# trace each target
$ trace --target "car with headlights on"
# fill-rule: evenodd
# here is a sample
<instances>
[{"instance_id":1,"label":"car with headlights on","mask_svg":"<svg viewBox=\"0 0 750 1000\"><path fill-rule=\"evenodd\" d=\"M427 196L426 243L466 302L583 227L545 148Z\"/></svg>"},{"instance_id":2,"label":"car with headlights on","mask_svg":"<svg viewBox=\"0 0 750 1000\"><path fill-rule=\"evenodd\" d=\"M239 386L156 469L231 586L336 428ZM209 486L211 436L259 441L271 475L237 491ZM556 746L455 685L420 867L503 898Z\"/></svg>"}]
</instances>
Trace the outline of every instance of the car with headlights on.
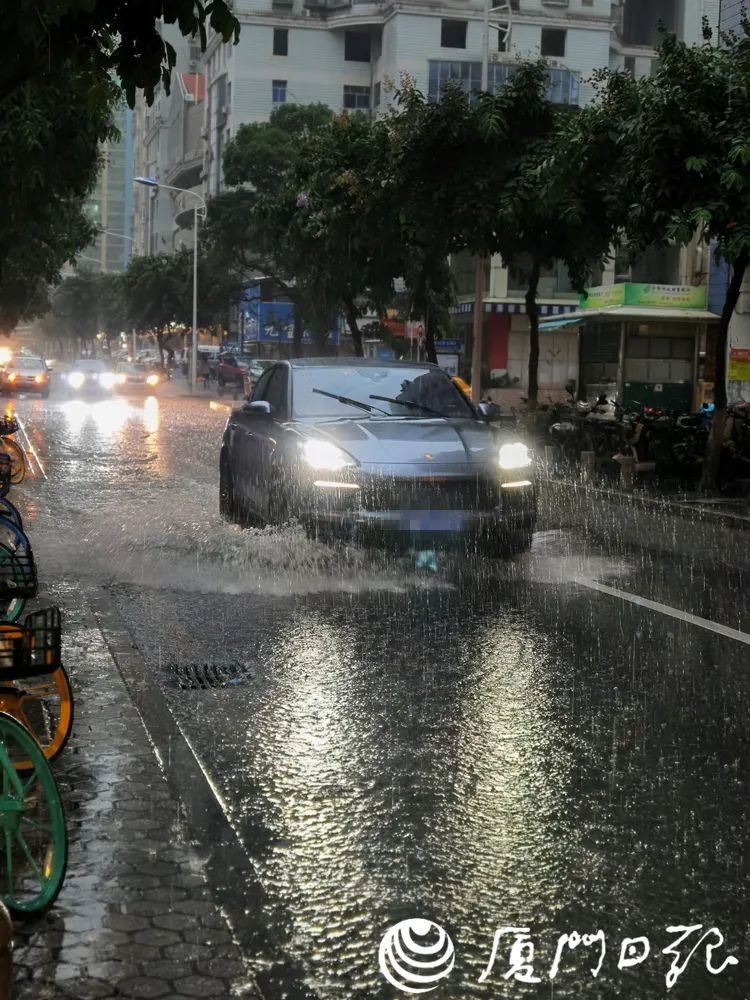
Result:
<instances>
[{"instance_id":1,"label":"car with headlights on","mask_svg":"<svg viewBox=\"0 0 750 1000\"><path fill-rule=\"evenodd\" d=\"M48 398L50 391L51 374L46 362L42 358L19 354L5 365L0 374L0 388L4 394L9 395L16 393L38 393L43 398Z\"/></svg>"},{"instance_id":2,"label":"car with headlights on","mask_svg":"<svg viewBox=\"0 0 750 1000\"><path fill-rule=\"evenodd\" d=\"M134 362L122 362L117 365L115 371L115 387L117 391L122 393L131 392L146 392L153 393L163 381L163 377L156 369L155 365L138 361Z\"/></svg>"},{"instance_id":3,"label":"car with headlights on","mask_svg":"<svg viewBox=\"0 0 750 1000\"><path fill-rule=\"evenodd\" d=\"M498 556L519 554L530 546L536 520L536 487L531 451L516 433L495 423L496 410L486 403L476 407L437 365L357 359L303 359L275 363L260 376L249 399L228 418L219 455L220 513L228 521L245 525L278 524L297 519L310 535L321 539L410 548L451 547Z\"/></svg>"},{"instance_id":4,"label":"car with headlights on","mask_svg":"<svg viewBox=\"0 0 750 1000\"><path fill-rule=\"evenodd\" d=\"M102 397L111 395L116 385L116 374L106 362L98 359L83 358L73 363L66 376L67 391L69 396L95 396Z\"/></svg>"}]
</instances>

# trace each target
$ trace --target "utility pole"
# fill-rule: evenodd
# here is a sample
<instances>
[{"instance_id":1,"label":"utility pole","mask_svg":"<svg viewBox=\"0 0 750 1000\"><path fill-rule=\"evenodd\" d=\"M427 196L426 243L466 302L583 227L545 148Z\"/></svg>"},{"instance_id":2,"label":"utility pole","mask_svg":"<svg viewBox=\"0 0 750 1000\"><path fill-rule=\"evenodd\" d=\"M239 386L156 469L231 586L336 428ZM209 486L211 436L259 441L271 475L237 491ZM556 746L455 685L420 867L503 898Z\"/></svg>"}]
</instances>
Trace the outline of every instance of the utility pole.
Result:
<instances>
[{"instance_id":1,"label":"utility pole","mask_svg":"<svg viewBox=\"0 0 750 1000\"><path fill-rule=\"evenodd\" d=\"M472 370L471 383L472 402L476 404L481 400L482 355L483 349L484 293L484 287L486 264L486 258L482 255L477 255L476 259L475 280L475 300L473 322ZM481 89L485 93L488 89L489 61L490 19L491 0L485 0L483 30Z\"/></svg>"}]
</instances>

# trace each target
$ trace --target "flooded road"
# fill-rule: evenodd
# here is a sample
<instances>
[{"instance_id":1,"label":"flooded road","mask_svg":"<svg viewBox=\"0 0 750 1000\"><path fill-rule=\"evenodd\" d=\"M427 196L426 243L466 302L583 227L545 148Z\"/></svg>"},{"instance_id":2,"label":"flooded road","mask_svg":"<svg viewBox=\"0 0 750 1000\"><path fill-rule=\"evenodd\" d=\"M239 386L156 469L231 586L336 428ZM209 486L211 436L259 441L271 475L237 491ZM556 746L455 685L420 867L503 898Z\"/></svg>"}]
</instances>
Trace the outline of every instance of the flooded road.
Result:
<instances>
[{"instance_id":1,"label":"flooded road","mask_svg":"<svg viewBox=\"0 0 750 1000\"><path fill-rule=\"evenodd\" d=\"M432 995L453 1000L486 997L681 997L744 1000L750 960L750 871L747 858L750 745L750 616L747 579L706 574L675 559L615 559L552 524L542 525L530 554L508 564L443 565L436 574L415 569L414 561L314 545L297 530L243 531L218 518L217 459L225 414L184 398L79 404L19 400L17 410L43 469L18 492L42 571L106 587L201 764L221 797L248 856L248 870L225 873L226 882L246 908L248 941L259 927L272 943L272 957L255 970L267 998L391 998L398 995L379 969L378 948L387 928L409 918L433 921L448 932L454 947L453 967ZM717 927L727 939L709 958L715 972L733 953L740 963L712 976L703 943L671 990L666 982L677 925L701 927L680 949L685 957L707 929ZM496 929L527 929L526 944L510 977L512 933L501 936L495 963L490 963ZM623 938L649 938L649 957L620 969ZM574 950L563 947L552 979L560 935L575 932L602 937Z\"/></svg>"}]
</instances>

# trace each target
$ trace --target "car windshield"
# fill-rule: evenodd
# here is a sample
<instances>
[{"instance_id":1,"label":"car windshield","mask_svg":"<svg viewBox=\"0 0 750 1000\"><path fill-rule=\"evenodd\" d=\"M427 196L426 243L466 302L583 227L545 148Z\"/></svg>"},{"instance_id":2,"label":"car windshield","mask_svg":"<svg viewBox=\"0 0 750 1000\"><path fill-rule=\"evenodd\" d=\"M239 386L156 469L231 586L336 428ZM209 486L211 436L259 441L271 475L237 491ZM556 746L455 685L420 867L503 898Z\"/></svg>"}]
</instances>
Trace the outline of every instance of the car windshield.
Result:
<instances>
[{"instance_id":1,"label":"car windshield","mask_svg":"<svg viewBox=\"0 0 750 1000\"><path fill-rule=\"evenodd\" d=\"M103 361L83 359L75 363L74 369L83 372L102 373L107 371L107 366Z\"/></svg>"},{"instance_id":2,"label":"car windshield","mask_svg":"<svg viewBox=\"0 0 750 1000\"><path fill-rule=\"evenodd\" d=\"M9 366L10 370L25 372L32 372L36 373L45 371L45 364L41 359L29 358L20 358Z\"/></svg>"},{"instance_id":3,"label":"car windshield","mask_svg":"<svg viewBox=\"0 0 750 1000\"><path fill-rule=\"evenodd\" d=\"M468 402L446 375L438 369L426 366L353 365L342 366L301 366L294 369L293 394L294 415L299 418L336 417L351 417L359 408L321 394L328 393L349 398L371 407L376 412L383 412L395 416L421 417L438 414L453 418L466 418L472 416L473 412ZM373 397L390 397L394 402L373 401Z\"/></svg>"}]
</instances>

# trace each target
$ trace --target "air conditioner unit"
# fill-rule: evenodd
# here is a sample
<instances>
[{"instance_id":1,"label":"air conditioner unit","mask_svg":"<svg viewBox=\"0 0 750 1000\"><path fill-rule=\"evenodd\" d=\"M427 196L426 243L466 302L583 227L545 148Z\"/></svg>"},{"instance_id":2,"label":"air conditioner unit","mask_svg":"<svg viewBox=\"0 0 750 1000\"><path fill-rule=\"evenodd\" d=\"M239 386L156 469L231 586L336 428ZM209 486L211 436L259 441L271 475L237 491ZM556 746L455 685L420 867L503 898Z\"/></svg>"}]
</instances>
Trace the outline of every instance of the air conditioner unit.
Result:
<instances>
[{"instance_id":1,"label":"air conditioner unit","mask_svg":"<svg viewBox=\"0 0 750 1000\"><path fill-rule=\"evenodd\" d=\"M552 59L548 58L544 60L550 68L562 69L566 68L565 63L558 59Z\"/></svg>"}]
</instances>

